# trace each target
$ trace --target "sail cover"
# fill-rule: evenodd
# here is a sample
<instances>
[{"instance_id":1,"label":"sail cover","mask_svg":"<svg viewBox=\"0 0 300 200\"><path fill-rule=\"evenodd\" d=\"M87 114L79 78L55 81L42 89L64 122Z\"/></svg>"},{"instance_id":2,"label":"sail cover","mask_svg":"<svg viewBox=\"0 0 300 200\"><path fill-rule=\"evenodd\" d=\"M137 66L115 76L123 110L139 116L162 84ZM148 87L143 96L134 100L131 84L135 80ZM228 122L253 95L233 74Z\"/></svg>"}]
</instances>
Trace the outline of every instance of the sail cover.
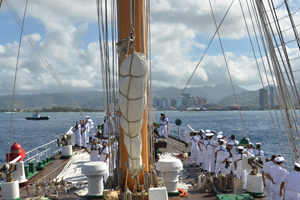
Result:
<instances>
[{"instance_id":1,"label":"sail cover","mask_svg":"<svg viewBox=\"0 0 300 200\"><path fill-rule=\"evenodd\" d=\"M129 172L133 175L137 175L142 168L142 161L141 154L142 146L141 135L141 131L143 120L143 113L145 108L146 102L147 73L148 69L146 56L141 53L134 52L125 59L122 63L120 69L119 92L119 103L122 114L120 120L120 124L124 131L124 142L129 155L129 160L128 158L127 164Z\"/></svg>"}]
</instances>

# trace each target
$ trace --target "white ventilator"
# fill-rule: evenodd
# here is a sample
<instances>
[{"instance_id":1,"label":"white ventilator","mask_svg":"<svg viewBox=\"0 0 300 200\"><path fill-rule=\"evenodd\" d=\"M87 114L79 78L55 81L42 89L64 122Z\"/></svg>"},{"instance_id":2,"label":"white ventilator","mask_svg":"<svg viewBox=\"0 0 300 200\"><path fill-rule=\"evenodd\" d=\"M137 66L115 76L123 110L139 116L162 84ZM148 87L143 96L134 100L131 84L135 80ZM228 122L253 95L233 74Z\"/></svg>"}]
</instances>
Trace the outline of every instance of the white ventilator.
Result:
<instances>
[{"instance_id":1,"label":"white ventilator","mask_svg":"<svg viewBox=\"0 0 300 200\"><path fill-rule=\"evenodd\" d=\"M124 131L124 142L129 155L129 160L128 158L127 164L129 172L133 175L137 175L142 168L141 149L142 151L141 131L143 119L143 113L145 108L146 102L147 72L148 68L147 63L147 59L145 55L141 53L134 52L125 59L122 63L120 69L119 94L119 103L122 114L120 120L120 124Z\"/></svg>"}]
</instances>

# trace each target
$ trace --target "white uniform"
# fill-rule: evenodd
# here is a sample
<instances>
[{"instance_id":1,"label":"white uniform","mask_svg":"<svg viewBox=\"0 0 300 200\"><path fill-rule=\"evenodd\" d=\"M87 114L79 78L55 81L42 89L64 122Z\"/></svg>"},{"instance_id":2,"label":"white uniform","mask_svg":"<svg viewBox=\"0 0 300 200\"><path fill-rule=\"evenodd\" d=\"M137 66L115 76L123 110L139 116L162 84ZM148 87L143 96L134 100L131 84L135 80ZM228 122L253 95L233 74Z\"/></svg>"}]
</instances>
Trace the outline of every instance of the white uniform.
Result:
<instances>
[{"instance_id":1,"label":"white uniform","mask_svg":"<svg viewBox=\"0 0 300 200\"><path fill-rule=\"evenodd\" d=\"M236 153L236 149L239 145L239 142L236 140L230 140L229 142L233 143L233 147L231 151L231 153L234 155L238 153Z\"/></svg>"},{"instance_id":2,"label":"white uniform","mask_svg":"<svg viewBox=\"0 0 300 200\"><path fill-rule=\"evenodd\" d=\"M198 156L199 164L202 164L203 160L203 144L202 144L204 140L200 138L202 137L200 135L196 136L198 137L200 144L200 148L198 152Z\"/></svg>"},{"instance_id":3,"label":"white uniform","mask_svg":"<svg viewBox=\"0 0 300 200\"><path fill-rule=\"evenodd\" d=\"M207 140L205 144L205 147L207 151L206 155L207 153L206 162L205 160L207 168L206 166L208 172L214 172L214 168L215 152L216 143L215 141L211 139L212 140Z\"/></svg>"},{"instance_id":4,"label":"white uniform","mask_svg":"<svg viewBox=\"0 0 300 200\"><path fill-rule=\"evenodd\" d=\"M266 172L268 175L272 177L275 184L272 184L271 189L271 199L274 200L283 200L281 199L284 198L279 196L280 192L280 187L282 180L282 179L286 174L287 172L288 171L282 168L278 165L273 165L275 166L270 167Z\"/></svg>"},{"instance_id":5,"label":"white uniform","mask_svg":"<svg viewBox=\"0 0 300 200\"><path fill-rule=\"evenodd\" d=\"M89 123L89 130L91 134L92 140L93 142L94 138L94 124L92 120L90 120Z\"/></svg>"},{"instance_id":6,"label":"white uniform","mask_svg":"<svg viewBox=\"0 0 300 200\"><path fill-rule=\"evenodd\" d=\"M226 147L223 145L218 145L215 149L216 154L217 152L216 163L215 173L218 174L220 170L224 175L226 175L226 173L224 174L224 170L221 170L224 168L225 170L224 164L225 166L225 163L221 163L225 160L226 156L225 151L226 151Z\"/></svg>"},{"instance_id":7,"label":"white uniform","mask_svg":"<svg viewBox=\"0 0 300 200\"><path fill-rule=\"evenodd\" d=\"M264 152L261 150L257 149L253 149L253 152L255 156L264 156Z\"/></svg>"},{"instance_id":8,"label":"white uniform","mask_svg":"<svg viewBox=\"0 0 300 200\"><path fill-rule=\"evenodd\" d=\"M76 136L76 143L78 146L82 146L81 137L80 130L81 132L81 125L79 124L77 125Z\"/></svg>"},{"instance_id":9,"label":"white uniform","mask_svg":"<svg viewBox=\"0 0 300 200\"><path fill-rule=\"evenodd\" d=\"M159 133L160 137L165 136L166 139L168 137L167 130L167 126L168 118L164 118L162 119L161 120L160 130Z\"/></svg>"},{"instance_id":10,"label":"white uniform","mask_svg":"<svg viewBox=\"0 0 300 200\"><path fill-rule=\"evenodd\" d=\"M265 178L266 192L266 200L272 200L271 197L271 188L273 184L268 178ZM263 166L262 172L263 171L265 174L267 170L271 167L275 165L273 161L270 161L266 163Z\"/></svg>"},{"instance_id":11,"label":"white uniform","mask_svg":"<svg viewBox=\"0 0 300 200\"><path fill-rule=\"evenodd\" d=\"M118 148L118 141L115 141L112 145L112 151L114 162L114 168L116 168L116 160Z\"/></svg>"},{"instance_id":12,"label":"white uniform","mask_svg":"<svg viewBox=\"0 0 300 200\"><path fill-rule=\"evenodd\" d=\"M236 171L236 178L244 180L243 181L243 189L246 189L247 187L247 174L246 170L242 170L242 157L247 157L247 155L245 154L241 154L239 153L234 156L234 161L238 162L237 163L236 166L237 164Z\"/></svg>"},{"instance_id":13,"label":"white uniform","mask_svg":"<svg viewBox=\"0 0 300 200\"><path fill-rule=\"evenodd\" d=\"M98 144L94 145L95 144L91 144L87 146L87 149L90 149L90 161L99 161L99 155L98 157L99 150L100 148L101 150L102 146Z\"/></svg>"},{"instance_id":14,"label":"white uniform","mask_svg":"<svg viewBox=\"0 0 300 200\"><path fill-rule=\"evenodd\" d=\"M246 148L245 150L251 154L254 155L254 151L253 150L255 149ZM250 158L250 155L249 156Z\"/></svg>"},{"instance_id":15,"label":"white uniform","mask_svg":"<svg viewBox=\"0 0 300 200\"><path fill-rule=\"evenodd\" d=\"M104 162L107 154L109 154L107 145L106 147L101 147L103 148L99 151L101 152L100 155L99 160L103 162ZM107 179L109 175L109 156L107 160L105 163L107 164L108 168L108 173L104 174L104 181L106 182Z\"/></svg>"},{"instance_id":16,"label":"white uniform","mask_svg":"<svg viewBox=\"0 0 300 200\"><path fill-rule=\"evenodd\" d=\"M85 124L81 126L81 133L82 131L81 139L82 145L83 147L87 147L86 136L86 124Z\"/></svg>"},{"instance_id":17,"label":"white uniform","mask_svg":"<svg viewBox=\"0 0 300 200\"><path fill-rule=\"evenodd\" d=\"M282 179L283 180L281 181L286 183L285 187L285 191L284 198L286 200L300 200L300 173L297 171L296 171L292 170L294 171L285 174Z\"/></svg>"},{"instance_id":18,"label":"white uniform","mask_svg":"<svg viewBox=\"0 0 300 200\"><path fill-rule=\"evenodd\" d=\"M89 124L87 121L86 126L86 143L89 143L89 133L90 131Z\"/></svg>"},{"instance_id":19,"label":"white uniform","mask_svg":"<svg viewBox=\"0 0 300 200\"><path fill-rule=\"evenodd\" d=\"M199 157L198 159L199 145L198 147L199 140L197 136L191 136L190 139L191 145L192 143L191 148L190 166L191 165L193 165L194 161L194 157L195 159L196 166L197 165L199 165Z\"/></svg>"},{"instance_id":20,"label":"white uniform","mask_svg":"<svg viewBox=\"0 0 300 200\"><path fill-rule=\"evenodd\" d=\"M235 175L236 173L234 167L234 158L235 154L232 153L232 151L231 149L229 153L229 150L227 149L226 148L225 155L226 156L228 163L229 161L229 165L227 169L226 170L225 165L223 165L224 169L224 173L222 170L222 172L224 175L228 173L230 174L230 173L232 169L232 173ZM231 152L231 155L230 153Z\"/></svg>"},{"instance_id":21,"label":"white uniform","mask_svg":"<svg viewBox=\"0 0 300 200\"><path fill-rule=\"evenodd\" d=\"M104 123L104 137L106 137L107 133L107 122L106 117L105 115L103 119Z\"/></svg>"},{"instance_id":22,"label":"white uniform","mask_svg":"<svg viewBox=\"0 0 300 200\"><path fill-rule=\"evenodd\" d=\"M205 139L203 139L203 143L201 147L202 151L203 158L202 159L202 169L207 171L207 164L206 166L207 160L207 152L205 144L207 143L207 140Z\"/></svg>"}]
</instances>

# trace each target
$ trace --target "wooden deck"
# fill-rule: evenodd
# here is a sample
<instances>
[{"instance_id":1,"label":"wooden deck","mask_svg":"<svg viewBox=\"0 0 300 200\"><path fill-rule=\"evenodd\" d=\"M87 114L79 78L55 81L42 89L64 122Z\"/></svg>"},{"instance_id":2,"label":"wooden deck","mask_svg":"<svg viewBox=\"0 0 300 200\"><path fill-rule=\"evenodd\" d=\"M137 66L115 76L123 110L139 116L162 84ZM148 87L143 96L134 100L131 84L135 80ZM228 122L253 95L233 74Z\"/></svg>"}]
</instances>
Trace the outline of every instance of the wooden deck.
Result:
<instances>
[{"instance_id":1,"label":"wooden deck","mask_svg":"<svg viewBox=\"0 0 300 200\"><path fill-rule=\"evenodd\" d=\"M46 181L54 179L62 170L69 159L60 159L60 155L56 155L53 159L53 163L49 165L43 170L29 180L29 188L20 188L20 195L22 199L25 199L33 197L33 189L32 184L38 180L42 180L44 177ZM202 172L200 167L192 166L192 168L189 164L189 158L181 158L182 164L183 162L185 172L187 172L188 176L182 180L184 183L191 184L194 182L196 183L198 182L197 178ZM177 200L182 199L187 200L206 199L208 200L213 199L217 199L216 194L212 193L207 193L204 191L198 190L197 188L191 187L188 193L188 197L169 197L170 200ZM167 143L167 149L162 149L162 152L183 153L188 152L188 149L185 144L173 138L169 138ZM68 200L77 199L86 199L86 197L79 197L72 192L74 191L68 191L67 196L61 191L59 193L59 199L64 199ZM76 148L75 151L81 150L81 148ZM255 198L258 199L266 199L264 198Z\"/></svg>"}]
</instances>

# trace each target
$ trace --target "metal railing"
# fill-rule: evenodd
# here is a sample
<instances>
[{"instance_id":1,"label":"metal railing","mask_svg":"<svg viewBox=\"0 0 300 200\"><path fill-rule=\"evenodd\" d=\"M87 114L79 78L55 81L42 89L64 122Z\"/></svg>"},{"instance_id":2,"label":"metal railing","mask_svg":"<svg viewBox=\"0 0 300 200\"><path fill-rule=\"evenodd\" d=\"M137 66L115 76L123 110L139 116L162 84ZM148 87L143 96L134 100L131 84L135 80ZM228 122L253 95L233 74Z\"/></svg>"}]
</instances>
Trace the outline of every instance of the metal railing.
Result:
<instances>
[{"instance_id":1,"label":"metal railing","mask_svg":"<svg viewBox=\"0 0 300 200\"><path fill-rule=\"evenodd\" d=\"M185 133L189 133L191 130L185 128L181 126L178 127L177 125L170 123L169 124L169 135L170 135L182 141L187 142L188 142ZM189 137L188 138L189 140Z\"/></svg>"},{"instance_id":2,"label":"metal railing","mask_svg":"<svg viewBox=\"0 0 300 200\"><path fill-rule=\"evenodd\" d=\"M57 144L57 139L55 139L45 144L35 148L25 153L27 159L24 160L24 163L29 162L35 161L38 162L44 158L51 157L55 155L60 151L61 151L61 147L58 147ZM68 130L67 134L68 134L73 131L72 130L73 127L72 127Z\"/></svg>"}]
</instances>

